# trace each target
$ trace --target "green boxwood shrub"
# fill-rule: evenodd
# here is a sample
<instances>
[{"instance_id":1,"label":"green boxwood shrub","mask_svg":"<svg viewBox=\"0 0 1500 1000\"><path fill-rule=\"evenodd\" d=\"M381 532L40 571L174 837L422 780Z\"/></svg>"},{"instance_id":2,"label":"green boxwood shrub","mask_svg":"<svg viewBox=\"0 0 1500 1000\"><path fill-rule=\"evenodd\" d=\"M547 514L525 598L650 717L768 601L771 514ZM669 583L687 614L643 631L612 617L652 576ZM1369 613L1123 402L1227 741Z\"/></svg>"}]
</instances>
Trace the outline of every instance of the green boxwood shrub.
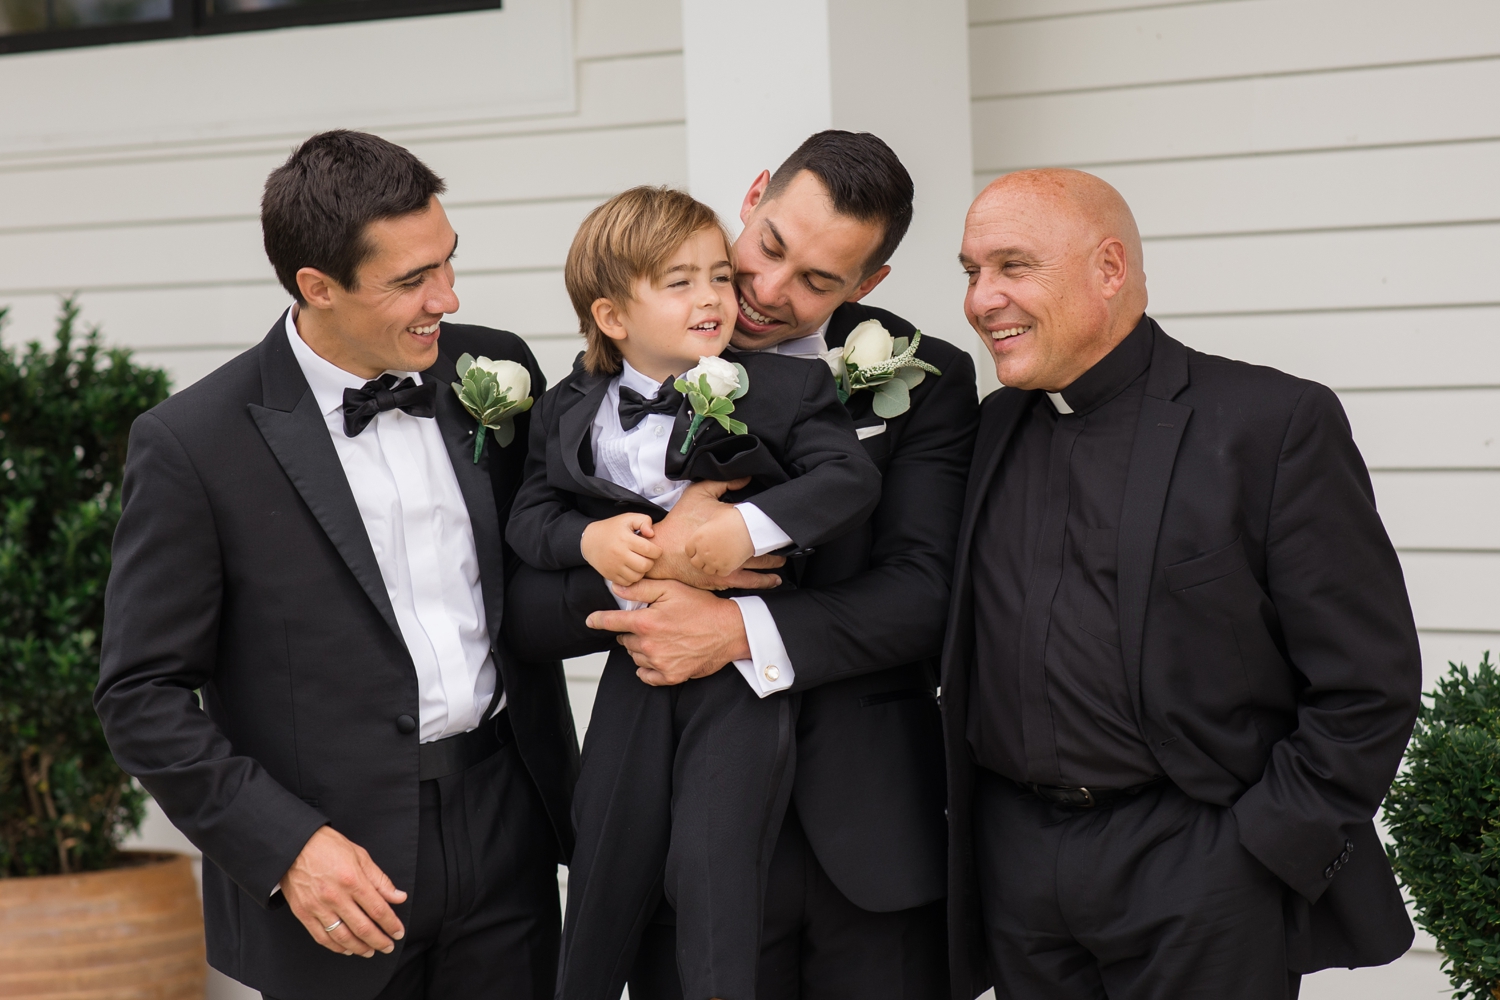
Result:
<instances>
[{"instance_id":1,"label":"green boxwood shrub","mask_svg":"<svg viewBox=\"0 0 1500 1000\"><path fill-rule=\"evenodd\" d=\"M1464 664L1450 664L1450 673L1429 696L1433 704L1423 708L1406 756L1406 765L1385 801L1385 817L1394 843L1386 849L1394 869L1415 903L1418 923L1436 939L1457 998L1500 998L1500 825L1500 677L1487 651L1472 674Z\"/></svg>"},{"instance_id":2,"label":"green boxwood shrub","mask_svg":"<svg viewBox=\"0 0 1500 1000\"><path fill-rule=\"evenodd\" d=\"M63 301L51 351L33 340L21 351L0 345L0 878L105 869L114 862L119 840L140 825L147 797L114 763L91 703L99 667L99 640L112 537L120 512L120 485L128 433L132 420L168 395L166 373L132 364L127 351L102 348L97 328L78 334L76 303Z\"/></svg>"}]
</instances>

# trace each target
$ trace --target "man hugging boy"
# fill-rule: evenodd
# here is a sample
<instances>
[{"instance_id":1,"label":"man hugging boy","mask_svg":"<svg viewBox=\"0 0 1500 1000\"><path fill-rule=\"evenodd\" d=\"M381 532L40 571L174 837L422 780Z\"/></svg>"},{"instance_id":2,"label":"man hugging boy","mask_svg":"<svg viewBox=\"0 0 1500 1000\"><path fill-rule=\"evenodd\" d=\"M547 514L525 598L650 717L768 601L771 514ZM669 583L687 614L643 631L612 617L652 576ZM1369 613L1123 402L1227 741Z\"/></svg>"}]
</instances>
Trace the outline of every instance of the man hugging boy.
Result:
<instances>
[{"instance_id":1,"label":"man hugging boy","mask_svg":"<svg viewBox=\"0 0 1500 1000\"><path fill-rule=\"evenodd\" d=\"M737 315L728 237L712 210L679 191L641 186L597 207L581 225L568 254L565 280L587 344L578 367L542 397L533 416L527 474L514 505L506 539L523 560L542 570L590 566L618 587L631 585L650 572L662 552L652 541L654 523L665 517L691 481L749 480L689 538L684 552L702 572L723 577L759 554L812 548L860 523L879 500L879 475L860 445L826 364L754 352L723 358ZM615 1000L621 993L645 927L664 894L677 912L678 968L685 1000L753 1000L765 877L791 789L795 704L765 655L675 687L652 687L639 680L629 654L617 646L606 663L587 733L574 807L577 844L570 869L558 994L560 1000Z\"/></svg>"}]
</instances>

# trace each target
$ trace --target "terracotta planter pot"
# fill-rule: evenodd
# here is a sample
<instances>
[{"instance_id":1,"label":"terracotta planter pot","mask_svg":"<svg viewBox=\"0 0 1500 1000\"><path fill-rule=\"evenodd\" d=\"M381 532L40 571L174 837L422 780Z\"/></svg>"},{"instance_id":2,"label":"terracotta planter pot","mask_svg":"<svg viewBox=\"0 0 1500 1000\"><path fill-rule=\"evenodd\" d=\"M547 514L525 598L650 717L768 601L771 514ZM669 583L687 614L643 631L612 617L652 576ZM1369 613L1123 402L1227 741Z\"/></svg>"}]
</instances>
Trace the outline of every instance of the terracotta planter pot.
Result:
<instances>
[{"instance_id":1,"label":"terracotta planter pot","mask_svg":"<svg viewBox=\"0 0 1500 1000\"><path fill-rule=\"evenodd\" d=\"M126 852L120 868L74 875L0 879L0 997L57 1000L203 1000L207 973L201 908L190 860L182 855Z\"/></svg>"}]
</instances>

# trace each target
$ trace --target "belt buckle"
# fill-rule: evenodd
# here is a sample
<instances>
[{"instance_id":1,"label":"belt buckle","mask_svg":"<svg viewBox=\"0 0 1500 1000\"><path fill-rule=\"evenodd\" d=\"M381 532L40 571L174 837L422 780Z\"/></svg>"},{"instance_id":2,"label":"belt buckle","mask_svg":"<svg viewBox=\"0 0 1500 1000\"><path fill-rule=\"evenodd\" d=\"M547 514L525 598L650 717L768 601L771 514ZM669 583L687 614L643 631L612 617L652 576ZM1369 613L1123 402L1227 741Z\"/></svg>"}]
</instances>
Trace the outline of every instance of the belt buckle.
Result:
<instances>
[{"instance_id":1,"label":"belt buckle","mask_svg":"<svg viewBox=\"0 0 1500 1000\"><path fill-rule=\"evenodd\" d=\"M1097 804L1091 791L1086 787L1079 786L1073 790L1082 793L1084 799L1083 808L1093 808Z\"/></svg>"}]
</instances>

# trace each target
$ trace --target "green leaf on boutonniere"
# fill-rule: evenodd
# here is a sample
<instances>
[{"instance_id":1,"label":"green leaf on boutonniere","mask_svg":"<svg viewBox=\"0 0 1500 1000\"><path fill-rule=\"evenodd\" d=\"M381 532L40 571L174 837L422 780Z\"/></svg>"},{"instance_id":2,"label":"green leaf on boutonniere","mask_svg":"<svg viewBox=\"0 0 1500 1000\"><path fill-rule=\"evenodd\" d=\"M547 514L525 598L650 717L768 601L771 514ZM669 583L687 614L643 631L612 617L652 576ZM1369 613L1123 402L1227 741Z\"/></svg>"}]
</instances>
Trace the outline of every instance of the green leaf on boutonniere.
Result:
<instances>
[{"instance_id":1,"label":"green leaf on boutonniere","mask_svg":"<svg viewBox=\"0 0 1500 1000\"><path fill-rule=\"evenodd\" d=\"M892 378L873 389L872 408L875 414L883 419L890 419L900 415L910 408L910 391L906 382L900 378Z\"/></svg>"},{"instance_id":2,"label":"green leaf on boutonniere","mask_svg":"<svg viewBox=\"0 0 1500 1000\"><path fill-rule=\"evenodd\" d=\"M688 431L680 448L680 454L686 454L704 420L713 419L730 434L747 434L749 428L742 422L728 417L735 410L734 401L748 393L749 383L748 373L742 364L725 362L721 358L700 358L700 366L676 379L673 386L687 398L694 412ZM727 391L718 395L708 374L710 369ZM734 382L730 386L727 369L732 364ZM696 380L690 378L697 372Z\"/></svg>"}]
</instances>

